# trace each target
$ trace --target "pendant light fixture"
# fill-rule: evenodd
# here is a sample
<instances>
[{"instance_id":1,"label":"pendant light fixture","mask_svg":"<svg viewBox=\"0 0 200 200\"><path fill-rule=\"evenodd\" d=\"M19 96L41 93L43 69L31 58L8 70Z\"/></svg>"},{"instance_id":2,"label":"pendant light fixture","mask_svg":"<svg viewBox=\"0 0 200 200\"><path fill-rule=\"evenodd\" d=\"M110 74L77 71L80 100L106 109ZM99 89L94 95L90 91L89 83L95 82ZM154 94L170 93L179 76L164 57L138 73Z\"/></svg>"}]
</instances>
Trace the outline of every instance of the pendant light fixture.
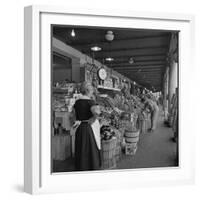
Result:
<instances>
[{"instance_id":1,"label":"pendant light fixture","mask_svg":"<svg viewBox=\"0 0 200 200\"><path fill-rule=\"evenodd\" d=\"M114 60L115 59L111 57L107 57L106 59L105 57L105 60L110 62Z\"/></svg>"},{"instance_id":2,"label":"pendant light fixture","mask_svg":"<svg viewBox=\"0 0 200 200\"><path fill-rule=\"evenodd\" d=\"M129 64L133 64L134 62L134 60L132 56L129 60Z\"/></svg>"},{"instance_id":3,"label":"pendant light fixture","mask_svg":"<svg viewBox=\"0 0 200 200\"><path fill-rule=\"evenodd\" d=\"M94 46L90 48L92 49L90 50L95 51L101 51L101 47L97 46Z\"/></svg>"},{"instance_id":4,"label":"pendant light fixture","mask_svg":"<svg viewBox=\"0 0 200 200\"><path fill-rule=\"evenodd\" d=\"M71 34L72 37L75 37L76 36L75 31L76 30L72 29Z\"/></svg>"},{"instance_id":5,"label":"pendant light fixture","mask_svg":"<svg viewBox=\"0 0 200 200\"><path fill-rule=\"evenodd\" d=\"M114 36L113 31L107 31L107 33L105 35L105 39L110 42L114 39Z\"/></svg>"},{"instance_id":6,"label":"pendant light fixture","mask_svg":"<svg viewBox=\"0 0 200 200\"><path fill-rule=\"evenodd\" d=\"M108 56L104 59L109 62L115 61L114 60L114 59L111 55L111 42L114 38L113 32L111 31L107 31L107 35L106 33L105 38L109 41L108 46Z\"/></svg>"}]
</instances>

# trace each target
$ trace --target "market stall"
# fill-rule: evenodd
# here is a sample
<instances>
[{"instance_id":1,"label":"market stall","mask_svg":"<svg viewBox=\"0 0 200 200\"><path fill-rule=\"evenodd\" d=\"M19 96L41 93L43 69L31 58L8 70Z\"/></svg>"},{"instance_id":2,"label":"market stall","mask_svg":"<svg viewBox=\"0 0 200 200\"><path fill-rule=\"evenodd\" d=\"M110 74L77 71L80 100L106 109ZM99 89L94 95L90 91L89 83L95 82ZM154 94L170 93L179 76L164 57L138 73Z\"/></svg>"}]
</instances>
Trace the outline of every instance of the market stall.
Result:
<instances>
[{"instance_id":1,"label":"market stall","mask_svg":"<svg viewBox=\"0 0 200 200\"><path fill-rule=\"evenodd\" d=\"M103 169L112 169L117 167L117 164L120 160L122 154L134 156L136 153L138 146L139 138L140 134L147 133L149 116L143 109L144 105L141 102L141 93L137 93L137 95L131 94L131 83L127 78L126 80L122 77L111 74L110 71L105 68L89 65L87 65L80 69L85 81L91 82L95 88L95 92L94 97L101 110L101 115L98 117L101 125L101 132L102 154L103 161L102 165ZM80 83L73 83L66 81L54 83L53 90L53 101L52 105L53 119L52 127L53 133L52 145L53 153L53 159L58 160L66 159L69 155L73 158L74 157L75 135L75 131L73 128L72 109L75 101L81 97L80 90Z\"/></svg>"},{"instance_id":2,"label":"market stall","mask_svg":"<svg viewBox=\"0 0 200 200\"><path fill-rule=\"evenodd\" d=\"M74 123L73 107L77 99L81 98L80 87L81 83L86 82L92 83L94 90L93 97L89 97L99 105L101 113L98 117L100 122L102 162L103 169L111 169L120 167L120 160L122 164L126 160L135 160L142 151L139 151L145 138L149 138L150 131L157 132L156 124L159 122L158 117L162 116L173 129L175 139L178 134L178 95L173 98L173 94L177 85L176 75L178 66L177 59L173 60L174 54L177 54L177 45L173 38L178 38L178 34L173 32L145 30L123 29L113 28L110 30L104 27L98 28L99 27L60 26L54 25L52 37L52 119L52 149L60 155L52 157L55 160L64 158L72 159L66 163L73 163L75 159L75 145L76 137ZM62 157L65 150L67 156ZM148 99L150 103L147 107ZM162 108L164 112L162 115Z\"/></svg>"}]
</instances>

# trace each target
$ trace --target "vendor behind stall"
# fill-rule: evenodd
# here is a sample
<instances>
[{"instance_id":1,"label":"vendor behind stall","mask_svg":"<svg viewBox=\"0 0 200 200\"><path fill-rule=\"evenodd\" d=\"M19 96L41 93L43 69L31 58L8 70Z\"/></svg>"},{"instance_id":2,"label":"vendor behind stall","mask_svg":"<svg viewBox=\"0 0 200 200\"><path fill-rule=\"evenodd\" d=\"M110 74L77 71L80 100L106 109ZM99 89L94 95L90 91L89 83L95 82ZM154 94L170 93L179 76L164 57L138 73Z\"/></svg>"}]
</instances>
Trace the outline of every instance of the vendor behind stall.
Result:
<instances>
[{"instance_id":1,"label":"vendor behind stall","mask_svg":"<svg viewBox=\"0 0 200 200\"><path fill-rule=\"evenodd\" d=\"M74 125L75 129L76 127L75 140L75 164L76 170L96 170L100 169L101 165L101 160L100 151L101 147L100 140L100 126L97 117L100 113L100 111L98 107L93 99L93 89L92 84L88 82L84 82L81 86L81 90L80 88L82 94L81 98L77 100L74 106L74 113L76 118L76 122Z\"/></svg>"}]
</instances>

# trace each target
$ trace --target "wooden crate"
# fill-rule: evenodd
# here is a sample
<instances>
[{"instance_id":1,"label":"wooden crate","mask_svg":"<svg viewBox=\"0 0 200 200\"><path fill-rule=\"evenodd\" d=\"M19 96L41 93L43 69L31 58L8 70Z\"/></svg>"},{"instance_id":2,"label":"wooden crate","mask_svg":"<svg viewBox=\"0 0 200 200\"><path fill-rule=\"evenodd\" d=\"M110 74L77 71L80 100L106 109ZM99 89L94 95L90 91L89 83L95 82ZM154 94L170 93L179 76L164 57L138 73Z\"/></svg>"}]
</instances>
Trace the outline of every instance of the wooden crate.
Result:
<instances>
[{"instance_id":1,"label":"wooden crate","mask_svg":"<svg viewBox=\"0 0 200 200\"><path fill-rule=\"evenodd\" d=\"M128 155L135 155L137 150L137 145L133 144L129 143L131 144L127 143L125 146L125 154Z\"/></svg>"}]
</instances>

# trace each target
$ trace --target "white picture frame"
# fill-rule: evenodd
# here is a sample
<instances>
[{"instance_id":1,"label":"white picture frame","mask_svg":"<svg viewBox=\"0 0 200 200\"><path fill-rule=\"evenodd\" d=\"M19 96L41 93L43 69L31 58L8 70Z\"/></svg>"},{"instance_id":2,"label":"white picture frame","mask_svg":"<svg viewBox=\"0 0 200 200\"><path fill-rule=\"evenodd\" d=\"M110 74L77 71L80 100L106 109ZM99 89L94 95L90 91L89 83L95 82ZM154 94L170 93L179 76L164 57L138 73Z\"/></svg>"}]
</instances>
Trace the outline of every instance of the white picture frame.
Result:
<instances>
[{"instance_id":1,"label":"white picture frame","mask_svg":"<svg viewBox=\"0 0 200 200\"><path fill-rule=\"evenodd\" d=\"M25 111L24 144L24 191L33 194L94 190L107 189L131 188L141 186L151 186L193 183L194 179L194 134L187 123L192 121L192 112L187 105L191 105L192 100L188 94L192 86L191 81L188 77L192 74L194 67L193 60L194 38L194 16L190 15L163 13L140 12L117 10L87 10L79 8L68 8L52 6L30 6L25 8L25 44L24 49L25 59L24 63L25 67L25 88ZM135 28L172 30L180 30L179 44L180 60L179 81L180 95L179 112L180 120L179 124L180 130L179 146L180 166L167 168L145 169L93 172L51 174L50 143L51 132L50 131L50 70L51 38L50 30L51 24L67 24L105 26L113 26Z\"/></svg>"}]
</instances>

